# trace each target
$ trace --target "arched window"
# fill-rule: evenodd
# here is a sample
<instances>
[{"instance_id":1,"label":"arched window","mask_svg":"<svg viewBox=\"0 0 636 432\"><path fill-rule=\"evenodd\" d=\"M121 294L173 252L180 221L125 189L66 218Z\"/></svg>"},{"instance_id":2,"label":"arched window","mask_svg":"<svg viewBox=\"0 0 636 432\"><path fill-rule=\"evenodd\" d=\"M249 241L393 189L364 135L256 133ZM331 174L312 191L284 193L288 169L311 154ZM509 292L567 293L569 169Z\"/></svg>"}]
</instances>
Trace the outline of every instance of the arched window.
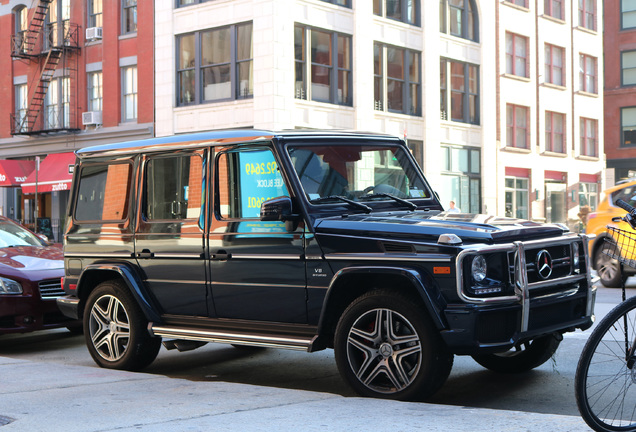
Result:
<instances>
[{"instance_id":1,"label":"arched window","mask_svg":"<svg viewBox=\"0 0 636 432\"><path fill-rule=\"evenodd\" d=\"M477 42L479 41L478 17L477 8L475 4L475 0L440 0L440 32Z\"/></svg>"},{"instance_id":2,"label":"arched window","mask_svg":"<svg viewBox=\"0 0 636 432\"><path fill-rule=\"evenodd\" d=\"M13 11L14 17L14 28L15 28L13 40L13 53L21 53L26 51L26 36L28 28L28 24L27 7L22 5L16 7Z\"/></svg>"}]
</instances>

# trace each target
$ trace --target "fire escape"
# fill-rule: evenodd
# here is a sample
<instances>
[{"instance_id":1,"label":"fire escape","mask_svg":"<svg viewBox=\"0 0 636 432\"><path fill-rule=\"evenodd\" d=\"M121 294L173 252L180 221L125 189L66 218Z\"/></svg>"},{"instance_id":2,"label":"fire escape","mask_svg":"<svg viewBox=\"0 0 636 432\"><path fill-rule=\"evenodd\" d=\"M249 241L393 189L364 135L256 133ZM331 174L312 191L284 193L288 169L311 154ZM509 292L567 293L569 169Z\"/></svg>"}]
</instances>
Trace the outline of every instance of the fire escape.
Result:
<instances>
[{"instance_id":1,"label":"fire escape","mask_svg":"<svg viewBox=\"0 0 636 432\"><path fill-rule=\"evenodd\" d=\"M30 15L28 29L11 36L11 55L14 60L22 60L34 66L29 71L28 98L23 107L16 107L16 111L11 114L11 135L40 135L59 132L75 132L80 130L77 126L77 69L79 53L79 26L66 20L48 23L47 18L51 0L39 0ZM47 103L47 93L58 69L62 71L60 77L62 85L55 90Z\"/></svg>"}]
</instances>

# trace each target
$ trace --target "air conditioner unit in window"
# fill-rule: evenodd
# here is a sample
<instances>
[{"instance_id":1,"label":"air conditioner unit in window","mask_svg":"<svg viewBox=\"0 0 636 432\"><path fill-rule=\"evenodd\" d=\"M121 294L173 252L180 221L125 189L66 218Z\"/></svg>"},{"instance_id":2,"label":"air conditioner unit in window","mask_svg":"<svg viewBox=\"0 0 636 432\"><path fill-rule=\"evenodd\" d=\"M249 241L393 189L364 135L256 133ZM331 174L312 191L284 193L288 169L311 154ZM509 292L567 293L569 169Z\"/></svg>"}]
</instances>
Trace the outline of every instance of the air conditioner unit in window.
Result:
<instances>
[{"instance_id":1,"label":"air conditioner unit in window","mask_svg":"<svg viewBox=\"0 0 636 432\"><path fill-rule=\"evenodd\" d=\"M98 39L102 39L102 28L100 27L91 27L86 29L86 40L89 41Z\"/></svg>"},{"instance_id":2,"label":"air conditioner unit in window","mask_svg":"<svg viewBox=\"0 0 636 432\"><path fill-rule=\"evenodd\" d=\"M82 115L82 124L86 126L87 125L101 125L102 123L102 112L100 111L92 111L88 112L84 112Z\"/></svg>"}]
</instances>

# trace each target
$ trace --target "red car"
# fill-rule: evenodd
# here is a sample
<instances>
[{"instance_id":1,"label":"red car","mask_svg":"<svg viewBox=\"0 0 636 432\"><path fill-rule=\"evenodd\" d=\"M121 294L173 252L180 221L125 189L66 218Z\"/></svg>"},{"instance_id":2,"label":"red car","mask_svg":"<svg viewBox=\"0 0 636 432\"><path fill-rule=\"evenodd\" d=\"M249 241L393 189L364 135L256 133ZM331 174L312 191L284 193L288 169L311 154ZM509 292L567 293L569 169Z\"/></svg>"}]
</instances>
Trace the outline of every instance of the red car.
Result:
<instances>
[{"instance_id":1,"label":"red car","mask_svg":"<svg viewBox=\"0 0 636 432\"><path fill-rule=\"evenodd\" d=\"M52 245L20 225L4 217L0 217L0 335L10 333L24 333L38 330L65 327L74 332L80 331L79 323L62 315L57 306L56 298L64 294L61 285L61 278L64 274L63 250L59 244Z\"/></svg>"}]
</instances>

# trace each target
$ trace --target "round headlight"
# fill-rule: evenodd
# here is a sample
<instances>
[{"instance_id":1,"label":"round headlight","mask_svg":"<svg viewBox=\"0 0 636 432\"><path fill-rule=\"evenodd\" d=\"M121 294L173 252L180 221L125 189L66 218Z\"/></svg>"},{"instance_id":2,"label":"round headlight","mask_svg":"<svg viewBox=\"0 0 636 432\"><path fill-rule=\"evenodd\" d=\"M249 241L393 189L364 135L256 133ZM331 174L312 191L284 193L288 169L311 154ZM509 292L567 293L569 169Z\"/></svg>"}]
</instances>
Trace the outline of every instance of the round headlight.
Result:
<instances>
[{"instance_id":1,"label":"round headlight","mask_svg":"<svg viewBox=\"0 0 636 432\"><path fill-rule=\"evenodd\" d=\"M473 259L471 267L471 271L473 279L477 282L483 281L486 277L487 271L487 266L486 261L484 257L480 255L476 255Z\"/></svg>"}]
</instances>

